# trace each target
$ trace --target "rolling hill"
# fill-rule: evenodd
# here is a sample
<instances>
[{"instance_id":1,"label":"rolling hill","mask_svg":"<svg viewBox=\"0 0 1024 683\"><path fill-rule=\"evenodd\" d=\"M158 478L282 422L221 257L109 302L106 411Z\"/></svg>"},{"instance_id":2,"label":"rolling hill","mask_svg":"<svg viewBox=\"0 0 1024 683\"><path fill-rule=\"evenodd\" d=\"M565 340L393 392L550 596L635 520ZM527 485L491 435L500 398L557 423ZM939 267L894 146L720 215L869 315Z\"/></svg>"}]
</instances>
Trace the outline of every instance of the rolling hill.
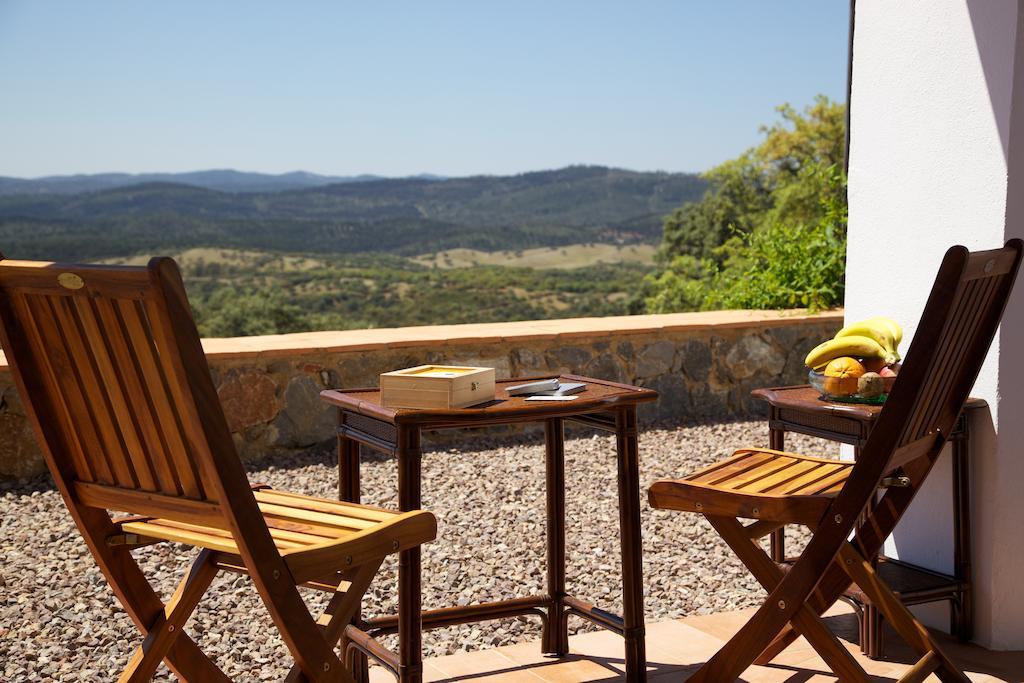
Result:
<instances>
[{"instance_id":1,"label":"rolling hill","mask_svg":"<svg viewBox=\"0 0 1024 683\"><path fill-rule=\"evenodd\" d=\"M645 173L595 166L576 166L510 176L478 176L444 179L425 177L397 179L367 179L272 191L229 191L179 182L145 182L95 191L10 193L0 197L0 250L14 258L94 259L208 246L310 253L388 252L411 256L458 248L488 251L513 250L591 242L614 243L653 243L660 240L662 217L677 206L702 196L706 182L694 174Z\"/></svg>"},{"instance_id":2,"label":"rolling hill","mask_svg":"<svg viewBox=\"0 0 1024 683\"><path fill-rule=\"evenodd\" d=\"M372 175L346 176L327 176L301 171L279 174L267 174L224 169L177 173L155 173L133 174L119 173L85 174L50 176L31 179L0 177L0 196L16 194L76 194L157 182L184 184L226 192L270 192L348 182L358 182L381 179Z\"/></svg>"}]
</instances>

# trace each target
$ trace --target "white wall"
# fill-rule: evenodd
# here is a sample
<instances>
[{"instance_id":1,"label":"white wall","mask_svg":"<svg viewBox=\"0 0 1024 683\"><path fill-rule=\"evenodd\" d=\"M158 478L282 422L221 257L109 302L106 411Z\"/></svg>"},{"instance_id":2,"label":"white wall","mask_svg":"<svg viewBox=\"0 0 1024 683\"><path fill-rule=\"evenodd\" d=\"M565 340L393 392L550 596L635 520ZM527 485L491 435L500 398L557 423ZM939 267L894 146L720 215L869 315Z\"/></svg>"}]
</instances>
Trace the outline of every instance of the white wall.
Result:
<instances>
[{"instance_id":1,"label":"white wall","mask_svg":"<svg viewBox=\"0 0 1024 683\"><path fill-rule=\"evenodd\" d=\"M846 307L848 321L886 313L906 326L906 350L944 250L957 243L973 249L998 247L1009 237L1024 234L1024 0L857 0L851 105L850 222ZM998 649L1024 649L1024 592L1018 584L1024 576L1024 453L1019 452L1024 440L1024 363L1013 359L1024 347L1024 285L1022 281L973 393L990 401L991 413L973 425L972 466L976 641ZM948 453L887 546L888 553L942 571L952 571L950 471ZM932 625L948 628L945 612L935 608L918 611Z\"/></svg>"}]
</instances>

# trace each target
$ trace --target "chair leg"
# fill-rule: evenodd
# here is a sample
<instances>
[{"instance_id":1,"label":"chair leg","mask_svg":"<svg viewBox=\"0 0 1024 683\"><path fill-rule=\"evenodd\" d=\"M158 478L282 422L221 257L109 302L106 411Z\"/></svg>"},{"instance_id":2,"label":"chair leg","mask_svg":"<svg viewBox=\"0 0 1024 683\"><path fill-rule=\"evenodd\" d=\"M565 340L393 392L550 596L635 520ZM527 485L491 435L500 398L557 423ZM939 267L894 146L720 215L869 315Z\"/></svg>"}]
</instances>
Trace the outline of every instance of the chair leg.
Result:
<instances>
[{"instance_id":1,"label":"chair leg","mask_svg":"<svg viewBox=\"0 0 1024 683\"><path fill-rule=\"evenodd\" d=\"M875 502L869 519L860 521L855 531L858 546L863 550L865 556L875 556L880 551L885 539L889 536L914 497L916 488L926 475L932 464L915 462L908 465L904 471L915 484L910 487L894 487L887 489L883 496ZM841 563L832 563L825 571L809 601L812 608L820 615L839 599L845 590L850 586L851 580ZM800 636L788 625L755 661L760 664L767 663Z\"/></svg>"},{"instance_id":2,"label":"chair leg","mask_svg":"<svg viewBox=\"0 0 1024 683\"><path fill-rule=\"evenodd\" d=\"M164 612L165 606L150 584L127 548L123 546L114 548L107 545L105 539L115 530L106 512L95 508L88 508L69 501L69 509L94 558L118 600L141 633L148 636L150 627ZM206 656L186 633L179 632L164 656L164 660L170 670L184 683L230 683L230 679Z\"/></svg>"},{"instance_id":3,"label":"chair leg","mask_svg":"<svg viewBox=\"0 0 1024 683\"><path fill-rule=\"evenodd\" d=\"M877 574L873 566L847 542L840 549L839 557L850 577L867 595L905 642L921 656L937 661L938 670L934 673L945 683L969 683L969 680L944 653L924 625L919 622Z\"/></svg>"},{"instance_id":4,"label":"chair leg","mask_svg":"<svg viewBox=\"0 0 1024 683\"><path fill-rule=\"evenodd\" d=\"M746 626L737 633L690 681L714 681L733 680L754 662L755 658L786 625L787 619L776 616L780 610L766 603ZM843 681L869 681L868 675L807 604L802 604L792 618L792 626L802 634ZM752 541L738 520L732 518L708 516L708 520L767 591L772 592L784 578L782 571L772 559L764 552L756 541ZM760 617L766 623L760 624L754 630L750 627Z\"/></svg>"},{"instance_id":5,"label":"chair leg","mask_svg":"<svg viewBox=\"0 0 1024 683\"><path fill-rule=\"evenodd\" d=\"M322 616L317 621L324 638L332 648L342 639L346 626L351 623L353 618L360 608L363 596L375 577L384 559L364 565L354 572L348 586L344 591L340 589L334 592ZM302 681L307 680L299 666L295 665L286 677L285 682ZM359 672L348 672L355 679Z\"/></svg>"},{"instance_id":6,"label":"chair leg","mask_svg":"<svg viewBox=\"0 0 1024 683\"><path fill-rule=\"evenodd\" d=\"M250 575L285 644L294 658L295 665L309 681L356 683L354 679L337 655L332 644L327 641L300 595L292 576L280 574L272 584L250 567Z\"/></svg>"},{"instance_id":7,"label":"chair leg","mask_svg":"<svg viewBox=\"0 0 1024 683\"><path fill-rule=\"evenodd\" d=\"M767 665L801 636L791 624L787 624L784 628L755 660L754 664ZM827 602L822 598L820 589L815 589L807 602L816 615L821 616L835 601ZM836 568L833 564L831 568Z\"/></svg>"},{"instance_id":8,"label":"chair leg","mask_svg":"<svg viewBox=\"0 0 1024 683\"><path fill-rule=\"evenodd\" d=\"M142 645L137 648L130 661L118 680L127 683L137 683L150 680L155 673L159 664L181 633L184 626L218 572L211 550L203 550L194 562L188 574L182 579L170 601L149 627Z\"/></svg>"}]
</instances>

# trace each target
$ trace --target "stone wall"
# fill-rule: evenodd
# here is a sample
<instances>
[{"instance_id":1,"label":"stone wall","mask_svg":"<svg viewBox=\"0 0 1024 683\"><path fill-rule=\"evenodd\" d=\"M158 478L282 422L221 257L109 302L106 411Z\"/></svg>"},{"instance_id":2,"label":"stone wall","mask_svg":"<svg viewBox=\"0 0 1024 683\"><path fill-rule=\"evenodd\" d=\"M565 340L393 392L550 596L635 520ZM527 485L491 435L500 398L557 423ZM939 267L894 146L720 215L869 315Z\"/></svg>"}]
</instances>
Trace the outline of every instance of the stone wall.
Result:
<instances>
[{"instance_id":1,"label":"stone wall","mask_svg":"<svg viewBox=\"0 0 1024 683\"><path fill-rule=\"evenodd\" d=\"M203 340L211 370L230 427L242 458L306 448L332 439L336 416L318 398L324 388L375 386L381 372L427 363L450 363L495 367L499 378L564 373L580 374L650 387L661 393L659 402L643 406L643 422L734 418L763 414L748 394L755 387L804 382L803 357L810 348L832 335L843 324L841 311L810 316L797 312L720 312L368 330ZM0 357L0 477L24 477L40 472L45 468L7 368Z\"/></svg>"}]
</instances>

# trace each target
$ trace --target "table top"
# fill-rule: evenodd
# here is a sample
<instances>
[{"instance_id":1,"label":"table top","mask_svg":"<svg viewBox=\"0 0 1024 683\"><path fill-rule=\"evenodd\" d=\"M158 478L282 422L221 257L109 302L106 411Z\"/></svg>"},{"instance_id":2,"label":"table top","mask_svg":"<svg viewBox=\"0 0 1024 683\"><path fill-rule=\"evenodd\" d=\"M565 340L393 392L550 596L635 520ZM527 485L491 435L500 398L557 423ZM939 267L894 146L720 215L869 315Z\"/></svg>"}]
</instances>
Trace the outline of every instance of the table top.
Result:
<instances>
[{"instance_id":1,"label":"table top","mask_svg":"<svg viewBox=\"0 0 1024 683\"><path fill-rule=\"evenodd\" d=\"M381 405L379 388L328 390L321 392L321 399L342 409L395 424L418 424L424 426L435 424L457 425L490 424L528 420L539 420L597 412L627 405L633 405L656 400L659 393L650 389L574 375L558 375L559 380L585 383L587 388L571 401L526 401L524 396L509 397L505 388L526 382L553 378L549 375L499 380L495 384L496 395L494 400L480 405L462 409L422 409L388 408Z\"/></svg>"},{"instance_id":2,"label":"table top","mask_svg":"<svg viewBox=\"0 0 1024 683\"><path fill-rule=\"evenodd\" d=\"M873 405L846 403L824 400L818 391L809 385L754 389L751 394L754 397L765 401L774 407L793 409L805 412L842 417L870 422L877 417L884 405ZM967 410L981 408L987 406L987 402L981 398L968 398L964 406Z\"/></svg>"}]
</instances>

